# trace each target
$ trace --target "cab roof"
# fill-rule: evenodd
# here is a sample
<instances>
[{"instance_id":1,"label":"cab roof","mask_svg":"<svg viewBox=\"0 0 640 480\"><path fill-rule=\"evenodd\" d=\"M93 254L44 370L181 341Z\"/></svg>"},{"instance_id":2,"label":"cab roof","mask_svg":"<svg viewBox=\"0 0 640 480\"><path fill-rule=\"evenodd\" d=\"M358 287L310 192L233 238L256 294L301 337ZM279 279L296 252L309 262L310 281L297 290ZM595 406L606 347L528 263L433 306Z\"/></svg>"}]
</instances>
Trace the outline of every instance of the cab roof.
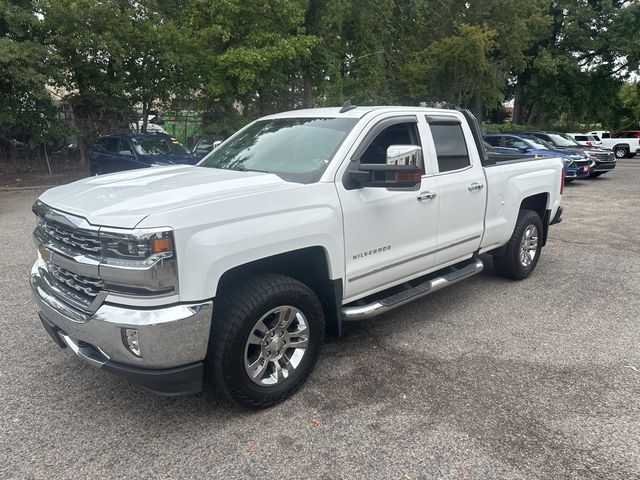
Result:
<instances>
[{"instance_id":1,"label":"cab roof","mask_svg":"<svg viewBox=\"0 0 640 480\"><path fill-rule=\"evenodd\" d=\"M359 119L372 112L399 111L421 113L460 113L455 110L440 109L423 107L397 106L353 106L355 107L341 113L342 107L331 107L307 109L293 110L275 114L263 117L263 119L292 118L355 118Z\"/></svg>"}]
</instances>

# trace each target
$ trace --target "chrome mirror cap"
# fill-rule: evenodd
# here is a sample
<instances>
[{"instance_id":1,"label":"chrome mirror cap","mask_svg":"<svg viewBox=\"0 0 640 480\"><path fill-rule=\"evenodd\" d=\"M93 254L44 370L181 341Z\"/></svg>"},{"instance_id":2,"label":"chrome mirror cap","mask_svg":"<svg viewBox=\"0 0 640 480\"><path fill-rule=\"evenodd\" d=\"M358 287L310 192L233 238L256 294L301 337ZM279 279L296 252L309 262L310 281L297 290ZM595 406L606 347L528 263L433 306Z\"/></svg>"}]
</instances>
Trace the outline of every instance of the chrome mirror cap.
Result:
<instances>
[{"instance_id":1,"label":"chrome mirror cap","mask_svg":"<svg viewBox=\"0 0 640 480\"><path fill-rule=\"evenodd\" d=\"M387 148L386 159L386 164L391 165L422 166L422 150L420 146L412 145L391 145Z\"/></svg>"}]
</instances>

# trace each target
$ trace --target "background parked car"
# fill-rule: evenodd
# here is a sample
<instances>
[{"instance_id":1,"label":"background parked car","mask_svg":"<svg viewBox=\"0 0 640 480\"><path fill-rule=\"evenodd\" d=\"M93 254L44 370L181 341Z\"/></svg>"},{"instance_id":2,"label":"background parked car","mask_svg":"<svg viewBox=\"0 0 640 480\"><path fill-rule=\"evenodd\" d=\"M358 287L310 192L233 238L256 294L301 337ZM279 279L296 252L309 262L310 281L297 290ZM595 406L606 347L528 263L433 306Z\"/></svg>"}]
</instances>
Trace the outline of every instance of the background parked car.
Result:
<instances>
[{"instance_id":1,"label":"background parked car","mask_svg":"<svg viewBox=\"0 0 640 480\"><path fill-rule=\"evenodd\" d=\"M90 155L90 173L94 175L148 167L155 165L188 164L196 164L198 159L192 154L175 138L165 134L157 133L136 134L132 133L117 133L100 138L92 148Z\"/></svg>"},{"instance_id":2,"label":"background parked car","mask_svg":"<svg viewBox=\"0 0 640 480\"><path fill-rule=\"evenodd\" d=\"M583 146L590 147L595 147L601 145L602 141L594 136L589 134L579 133L567 133L567 135L574 139L577 143Z\"/></svg>"},{"instance_id":3,"label":"background parked car","mask_svg":"<svg viewBox=\"0 0 640 480\"><path fill-rule=\"evenodd\" d=\"M192 150L192 154L199 159L203 158L205 156L215 148L222 143L222 138L218 136L212 135L203 135L197 142Z\"/></svg>"},{"instance_id":4,"label":"background parked car","mask_svg":"<svg viewBox=\"0 0 640 480\"><path fill-rule=\"evenodd\" d=\"M591 171L592 176L598 176L615 168L616 156L614 151L603 148L595 147L589 147L581 145L568 135L564 133L544 131L530 132L527 133L552 145L555 150L570 150L579 151L585 154L588 158L594 162Z\"/></svg>"},{"instance_id":5,"label":"background parked car","mask_svg":"<svg viewBox=\"0 0 640 480\"><path fill-rule=\"evenodd\" d=\"M489 134L483 136L484 140L492 146L494 152L505 154L509 153L513 154L516 153L546 157L557 156L562 158L564 163L565 177L565 181L569 182L577 179L589 177L591 166L593 162L589 159L582 152L567 150L556 150L549 144L532 136L528 136L524 134Z\"/></svg>"},{"instance_id":6,"label":"background parked car","mask_svg":"<svg viewBox=\"0 0 640 480\"><path fill-rule=\"evenodd\" d=\"M640 151L640 131L636 130L628 130L624 131L619 131L612 135L606 131L591 132L594 133L601 133L601 147L612 151L616 158L634 158Z\"/></svg>"},{"instance_id":7,"label":"background parked car","mask_svg":"<svg viewBox=\"0 0 640 480\"><path fill-rule=\"evenodd\" d=\"M607 138L611 138L611 133L608 131L602 130L598 130L600 131L592 131L588 132L588 134L593 136L598 140L606 139Z\"/></svg>"}]
</instances>

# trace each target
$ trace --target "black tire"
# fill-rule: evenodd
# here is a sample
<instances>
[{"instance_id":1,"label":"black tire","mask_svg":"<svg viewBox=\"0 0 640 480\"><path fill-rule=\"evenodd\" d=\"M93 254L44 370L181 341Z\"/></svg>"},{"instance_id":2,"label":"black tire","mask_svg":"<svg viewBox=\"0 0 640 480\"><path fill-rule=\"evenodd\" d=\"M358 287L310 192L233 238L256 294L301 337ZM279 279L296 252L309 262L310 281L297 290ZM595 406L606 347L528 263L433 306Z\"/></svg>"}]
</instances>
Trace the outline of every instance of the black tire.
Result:
<instances>
[{"instance_id":1,"label":"black tire","mask_svg":"<svg viewBox=\"0 0 640 480\"><path fill-rule=\"evenodd\" d=\"M615 147L614 150L614 155L617 159L621 159L626 158L629 154L629 150L625 147Z\"/></svg>"},{"instance_id":2,"label":"black tire","mask_svg":"<svg viewBox=\"0 0 640 480\"><path fill-rule=\"evenodd\" d=\"M324 334L324 316L321 304L314 292L297 280L282 275L272 274L255 275L238 282L228 288L215 300L212 327L206 364L206 379L213 382L212 387L218 391L228 400L245 408L256 409L267 408L284 400L298 390L306 380L316 364ZM309 330L307 347L297 367L282 382L272 386L259 385L250 378L245 367L245 350L249 336L254 330L256 324L265 314L280 306L291 306L299 310L303 314Z\"/></svg>"},{"instance_id":3,"label":"black tire","mask_svg":"<svg viewBox=\"0 0 640 480\"><path fill-rule=\"evenodd\" d=\"M576 179L572 178L565 178L565 184L568 184L574 181Z\"/></svg>"},{"instance_id":4,"label":"black tire","mask_svg":"<svg viewBox=\"0 0 640 480\"><path fill-rule=\"evenodd\" d=\"M590 177L598 177L602 175L607 172L592 172L591 174L590 172Z\"/></svg>"},{"instance_id":5,"label":"black tire","mask_svg":"<svg viewBox=\"0 0 640 480\"><path fill-rule=\"evenodd\" d=\"M530 276L536 266L540 256L543 228L542 222L539 215L534 211L524 209L520 211L512 236L504 249L493 257L495 270L501 276L517 280L522 280ZM537 230L537 248L534 256L529 265L524 265L521 260L521 246L525 233L530 226L534 226Z\"/></svg>"}]
</instances>

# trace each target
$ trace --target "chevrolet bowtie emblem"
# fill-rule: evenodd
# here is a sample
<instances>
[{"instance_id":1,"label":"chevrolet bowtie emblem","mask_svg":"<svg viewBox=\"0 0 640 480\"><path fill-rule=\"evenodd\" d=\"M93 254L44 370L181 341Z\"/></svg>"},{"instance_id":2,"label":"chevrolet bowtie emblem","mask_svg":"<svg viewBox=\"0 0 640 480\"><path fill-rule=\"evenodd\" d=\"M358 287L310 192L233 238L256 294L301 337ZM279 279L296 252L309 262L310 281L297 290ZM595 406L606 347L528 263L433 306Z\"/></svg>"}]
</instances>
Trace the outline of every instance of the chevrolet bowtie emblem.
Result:
<instances>
[{"instance_id":1,"label":"chevrolet bowtie emblem","mask_svg":"<svg viewBox=\"0 0 640 480\"><path fill-rule=\"evenodd\" d=\"M41 257L44 262L49 262L51 258L51 253L46 247L44 244L40 244L38 248Z\"/></svg>"}]
</instances>

